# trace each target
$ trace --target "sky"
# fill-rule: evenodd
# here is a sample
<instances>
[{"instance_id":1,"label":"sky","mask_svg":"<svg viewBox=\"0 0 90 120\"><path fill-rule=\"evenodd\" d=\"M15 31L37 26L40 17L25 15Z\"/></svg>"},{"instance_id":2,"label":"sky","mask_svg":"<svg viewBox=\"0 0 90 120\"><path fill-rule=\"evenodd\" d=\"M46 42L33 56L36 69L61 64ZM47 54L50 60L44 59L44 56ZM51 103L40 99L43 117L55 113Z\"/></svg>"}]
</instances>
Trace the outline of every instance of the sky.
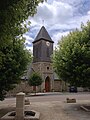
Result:
<instances>
[{"instance_id":1,"label":"sky","mask_svg":"<svg viewBox=\"0 0 90 120\"><path fill-rule=\"evenodd\" d=\"M33 50L33 46L32 42L33 42L41 27L44 26L46 26L45 27L53 41L54 41L54 47L57 46L58 41L62 38L61 37L66 35L71 31L75 30L76 28L80 29L80 28L82 21L85 25L87 21L90 20L90 0L47 0L47 2L42 3L41 2L37 8L37 13L33 16L35 17L29 17L28 20L29 21L31 22L30 26L27 27L29 27L29 31L25 34L23 35L26 39L25 45L26 43L26 48L31 50L31 51Z\"/></svg>"}]
</instances>

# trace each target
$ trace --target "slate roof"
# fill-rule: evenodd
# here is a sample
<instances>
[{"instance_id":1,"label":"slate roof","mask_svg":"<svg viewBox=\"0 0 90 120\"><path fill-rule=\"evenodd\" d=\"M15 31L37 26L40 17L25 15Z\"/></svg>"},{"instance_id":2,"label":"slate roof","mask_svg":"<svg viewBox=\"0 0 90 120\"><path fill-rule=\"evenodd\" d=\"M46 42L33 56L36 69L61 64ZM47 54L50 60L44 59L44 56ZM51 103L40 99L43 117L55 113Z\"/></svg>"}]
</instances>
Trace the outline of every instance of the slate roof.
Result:
<instances>
[{"instance_id":1,"label":"slate roof","mask_svg":"<svg viewBox=\"0 0 90 120\"><path fill-rule=\"evenodd\" d=\"M48 33L44 26L42 26L34 41L32 42L34 43L42 39L50 42L54 43Z\"/></svg>"}]
</instances>

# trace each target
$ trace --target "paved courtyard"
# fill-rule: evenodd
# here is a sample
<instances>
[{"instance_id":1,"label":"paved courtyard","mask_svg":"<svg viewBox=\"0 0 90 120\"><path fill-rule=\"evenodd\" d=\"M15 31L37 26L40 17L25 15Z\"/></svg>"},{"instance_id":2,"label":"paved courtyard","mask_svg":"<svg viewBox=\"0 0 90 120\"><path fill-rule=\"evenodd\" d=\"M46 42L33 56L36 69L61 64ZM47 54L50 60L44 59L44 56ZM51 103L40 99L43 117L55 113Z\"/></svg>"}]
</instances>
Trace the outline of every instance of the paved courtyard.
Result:
<instances>
[{"instance_id":1,"label":"paved courtyard","mask_svg":"<svg viewBox=\"0 0 90 120\"><path fill-rule=\"evenodd\" d=\"M29 105L31 106L25 106L25 108L33 110L35 110L41 113L40 118L40 120L90 120L90 112L87 112L81 109L80 110L80 105L85 104L89 104L90 106L90 94L88 93L76 93L72 94L68 93L50 93L42 94L42 95L38 93L38 95L36 96L31 96L27 98L29 99L31 104ZM4 109L11 108L15 107L15 98L8 98L4 100L5 101L0 102L0 109ZM72 98L76 98L77 102L75 103L66 103L65 101L67 97Z\"/></svg>"}]
</instances>

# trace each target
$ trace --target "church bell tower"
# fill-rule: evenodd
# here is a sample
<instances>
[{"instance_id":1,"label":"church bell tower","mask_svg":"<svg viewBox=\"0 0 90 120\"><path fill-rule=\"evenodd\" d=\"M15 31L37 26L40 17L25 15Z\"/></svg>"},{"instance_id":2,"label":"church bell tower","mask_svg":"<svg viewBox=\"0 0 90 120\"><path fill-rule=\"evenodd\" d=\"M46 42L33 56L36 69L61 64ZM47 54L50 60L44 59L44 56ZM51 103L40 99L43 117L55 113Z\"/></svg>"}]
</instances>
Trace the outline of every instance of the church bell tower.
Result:
<instances>
[{"instance_id":1,"label":"church bell tower","mask_svg":"<svg viewBox=\"0 0 90 120\"><path fill-rule=\"evenodd\" d=\"M54 80L53 69L52 65L51 56L53 52L53 43L54 43L48 33L44 26L42 26L34 41L33 42L33 69L34 71L39 73L41 76L43 80L43 82L41 86L40 87L40 91L46 90L44 91L48 92L53 91L51 90L55 88L53 88L54 86Z\"/></svg>"}]
</instances>

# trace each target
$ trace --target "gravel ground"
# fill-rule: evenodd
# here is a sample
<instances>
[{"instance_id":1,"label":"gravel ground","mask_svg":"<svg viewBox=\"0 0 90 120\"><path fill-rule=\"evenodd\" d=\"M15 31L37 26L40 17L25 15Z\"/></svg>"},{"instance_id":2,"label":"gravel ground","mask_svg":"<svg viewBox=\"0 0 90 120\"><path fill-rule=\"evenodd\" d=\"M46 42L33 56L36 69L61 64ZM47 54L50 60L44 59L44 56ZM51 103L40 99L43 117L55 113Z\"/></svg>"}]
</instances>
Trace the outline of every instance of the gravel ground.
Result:
<instances>
[{"instance_id":1,"label":"gravel ground","mask_svg":"<svg viewBox=\"0 0 90 120\"><path fill-rule=\"evenodd\" d=\"M53 102L45 102L43 103L39 102L31 103L30 107L27 108L29 109L33 109L41 113L40 118L40 120L90 120L90 112L87 112L81 109L80 106L80 105L85 104L88 102L85 103L85 102L81 104L80 100L78 103L75 103L71 104L73 103L68 103L56 101Z\"/></svg>"},{"instance_id":2,"label":"gravel ground","mask_svg":"<svg viewBox=\"0 0 90 120\"><path fill-rule=\"evenodd\" d=\"M30 103L29 107L27 104L25 107L25 109L34 110L38 111L39 113L40 111L40 120L90 120L90 112L87 112L81 109L80 106L83 105L88 105L86 104L90 105L90 94L82 94L84 95L77 93L79 94L71 95L72 94L68 95L56 95L50 96L52 95L44 96L32 97L28 97L29 101L30 99ZM0 117L5 114L9 111L15 110L15 98L8 98L3 101L0 101ZM65 101L67 97L71 97L71 98L75 97L76 99L76 103L66 103Z\"/></svg>"}]
</instances>

